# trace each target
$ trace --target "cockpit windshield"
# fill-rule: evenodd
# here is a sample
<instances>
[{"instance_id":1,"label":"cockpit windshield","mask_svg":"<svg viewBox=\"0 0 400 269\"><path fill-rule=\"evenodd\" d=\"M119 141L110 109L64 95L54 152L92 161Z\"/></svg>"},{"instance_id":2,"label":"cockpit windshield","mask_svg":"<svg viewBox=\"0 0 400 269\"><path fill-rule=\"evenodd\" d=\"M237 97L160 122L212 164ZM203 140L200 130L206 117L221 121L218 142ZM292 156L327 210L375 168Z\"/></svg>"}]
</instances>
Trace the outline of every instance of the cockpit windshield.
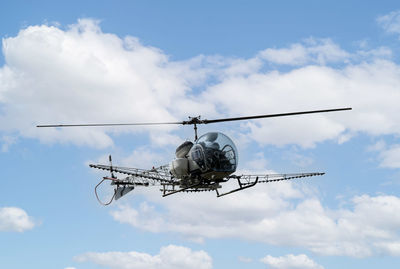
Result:
<instances>
[{"instance_id":1,"label":"cockpit windshield","mask_svg":"<svg viewBox=\"0 0 400 269\"><path fill-rule=\"evenodd\" d=\"M238 157L236 148L233 142L230 138L223 134L218 132L211 132L205 134L198 139L195 143L195 147L192 153L192 157L200 167L204 170L210 170L220 172L234 172L236 169L238 161Z\"/></svg>"}]
</instances>

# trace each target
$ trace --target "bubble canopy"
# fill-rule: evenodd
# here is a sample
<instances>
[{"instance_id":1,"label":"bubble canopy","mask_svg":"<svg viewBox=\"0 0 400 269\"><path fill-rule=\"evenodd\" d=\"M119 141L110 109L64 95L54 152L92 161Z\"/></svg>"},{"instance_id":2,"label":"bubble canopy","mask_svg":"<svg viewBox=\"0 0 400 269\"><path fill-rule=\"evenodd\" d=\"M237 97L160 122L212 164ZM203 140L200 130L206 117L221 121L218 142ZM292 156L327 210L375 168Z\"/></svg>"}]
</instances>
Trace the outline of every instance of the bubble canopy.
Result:
<instances>
[{"instance_id":1,"label":"bubble canopy","mask_svg":"<svg viewBox=\"0 0 400 269\"><path fill-rule=\"evenodd\" d=\"M238 160L238 156L236 147L233 142L229 137L222 133L218 132L209 132L199 137L194 146L192 152L192 159L201 167L203 171L232 172L236 171Z\"/></svg>"}]
</instances>

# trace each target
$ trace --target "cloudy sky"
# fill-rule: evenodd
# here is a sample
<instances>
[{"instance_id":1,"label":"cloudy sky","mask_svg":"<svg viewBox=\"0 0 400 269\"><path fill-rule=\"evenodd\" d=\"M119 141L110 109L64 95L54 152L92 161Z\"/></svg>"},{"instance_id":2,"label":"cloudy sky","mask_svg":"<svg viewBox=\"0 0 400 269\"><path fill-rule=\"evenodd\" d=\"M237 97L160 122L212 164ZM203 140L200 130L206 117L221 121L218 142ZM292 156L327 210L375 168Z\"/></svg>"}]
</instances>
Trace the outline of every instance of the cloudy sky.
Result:
<instances>
[{"instance_id":1,"label":"cloudy sky","mask_svg":"<svg viewBox=\"0 0 400 269\"><path fill-rule=\"evenodd\" d=\"M107 268L118 269L155 268L269 268L283 269L306 268L400 268L400 7L396 1L381 1L371 4L364 1L309 1L150 1L71 1L60 3L53 1L13 1L0 7L0 33L2 40L0 60L0 161L1 165L0 212L0 268L22 268L59 269ZM199 132L220 131L231 136L240 152L238 173L265 173L326 172L325 176L289 182L265 184L218 199L214 193L180 194L162 198L157 188L138 189L108 207L99 205L94 195L93 188L104 174L89 168L88 163L104 163L111 153L115 164L148 169L170 162L179 143L194 137L191 127L152 126L144 127L37 129L36 124L73 123L109 123L179 121L199 115L206 119L333 108L352 107L353 111L200 126Z\"/></svg>"}]
</instances>

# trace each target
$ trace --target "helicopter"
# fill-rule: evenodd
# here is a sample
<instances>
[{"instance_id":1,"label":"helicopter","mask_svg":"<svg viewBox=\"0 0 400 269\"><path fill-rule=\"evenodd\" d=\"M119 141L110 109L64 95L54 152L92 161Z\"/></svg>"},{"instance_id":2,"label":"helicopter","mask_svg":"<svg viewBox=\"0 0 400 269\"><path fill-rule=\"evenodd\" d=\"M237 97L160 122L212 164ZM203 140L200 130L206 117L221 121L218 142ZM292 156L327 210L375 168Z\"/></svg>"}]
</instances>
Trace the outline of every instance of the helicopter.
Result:
<instances>
[{"instance_id":1,"label":"helicopter","mask_svg":"<svg viewBox=\"0 0 400 269\"><path fill-rule=\"evenodd\" d=\"M238 164L238 151L233 141L226 135L220 132L208 132L198 137L198 125L231 121L252 120L257 119L319 113L343 111L353 109L348 107L331 109L306 111L239 117L215 119L211 120L203 119L199 116L191 117L187 121L171 122L93 124L67 124L37 125L37 127L85 127L108 126L153 125L193 125L195 134L194 141L185 141L175 149L175 157L169 164L147 169L113 166L111 154L109 157L109 165L99 164L89 164L91 168L109 171L111 176L104 176L94 189L97 200L103 205L108 205L126 195L137 187L159 186L163 197L182 192L196 192L215 191L217 198L250 188L259 183L268 183L287 180L324 175L324 172L297 173L285 174L243 175L235 175ZM113 195L109 201L103 202L98 196L98 187L108 180L114 188ZM237 187L228 191L221 192L222 185L231 180L237 181ZM124 176L119 178L115 175L120 174Z\"/></svg>"}]
</instances>

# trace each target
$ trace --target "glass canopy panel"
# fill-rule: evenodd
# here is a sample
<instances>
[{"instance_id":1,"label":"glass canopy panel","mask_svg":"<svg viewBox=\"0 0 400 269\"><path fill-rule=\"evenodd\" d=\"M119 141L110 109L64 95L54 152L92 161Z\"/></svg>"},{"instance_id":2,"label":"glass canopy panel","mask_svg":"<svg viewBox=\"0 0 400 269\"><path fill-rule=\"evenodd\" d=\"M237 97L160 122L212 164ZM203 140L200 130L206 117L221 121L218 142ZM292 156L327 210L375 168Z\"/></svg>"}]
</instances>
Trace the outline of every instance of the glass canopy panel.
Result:
<instances>
[{"instance_id":1,"label":"glass canopy panel","mask_svg":"<svg viewBox=\"0 0 400 269\"><path fill-rule=\"evenodd\" d=\"M209 170L220 172L234 172L236 169L238 161L238 157L237 150L232 140L227 136L221 133L217 132L211 132L203 135L196 141L196 145L201 145L204 153L204 158L205 164ZM204 163L201 164L204 165Z\"/></svg>"}]
</instances>

